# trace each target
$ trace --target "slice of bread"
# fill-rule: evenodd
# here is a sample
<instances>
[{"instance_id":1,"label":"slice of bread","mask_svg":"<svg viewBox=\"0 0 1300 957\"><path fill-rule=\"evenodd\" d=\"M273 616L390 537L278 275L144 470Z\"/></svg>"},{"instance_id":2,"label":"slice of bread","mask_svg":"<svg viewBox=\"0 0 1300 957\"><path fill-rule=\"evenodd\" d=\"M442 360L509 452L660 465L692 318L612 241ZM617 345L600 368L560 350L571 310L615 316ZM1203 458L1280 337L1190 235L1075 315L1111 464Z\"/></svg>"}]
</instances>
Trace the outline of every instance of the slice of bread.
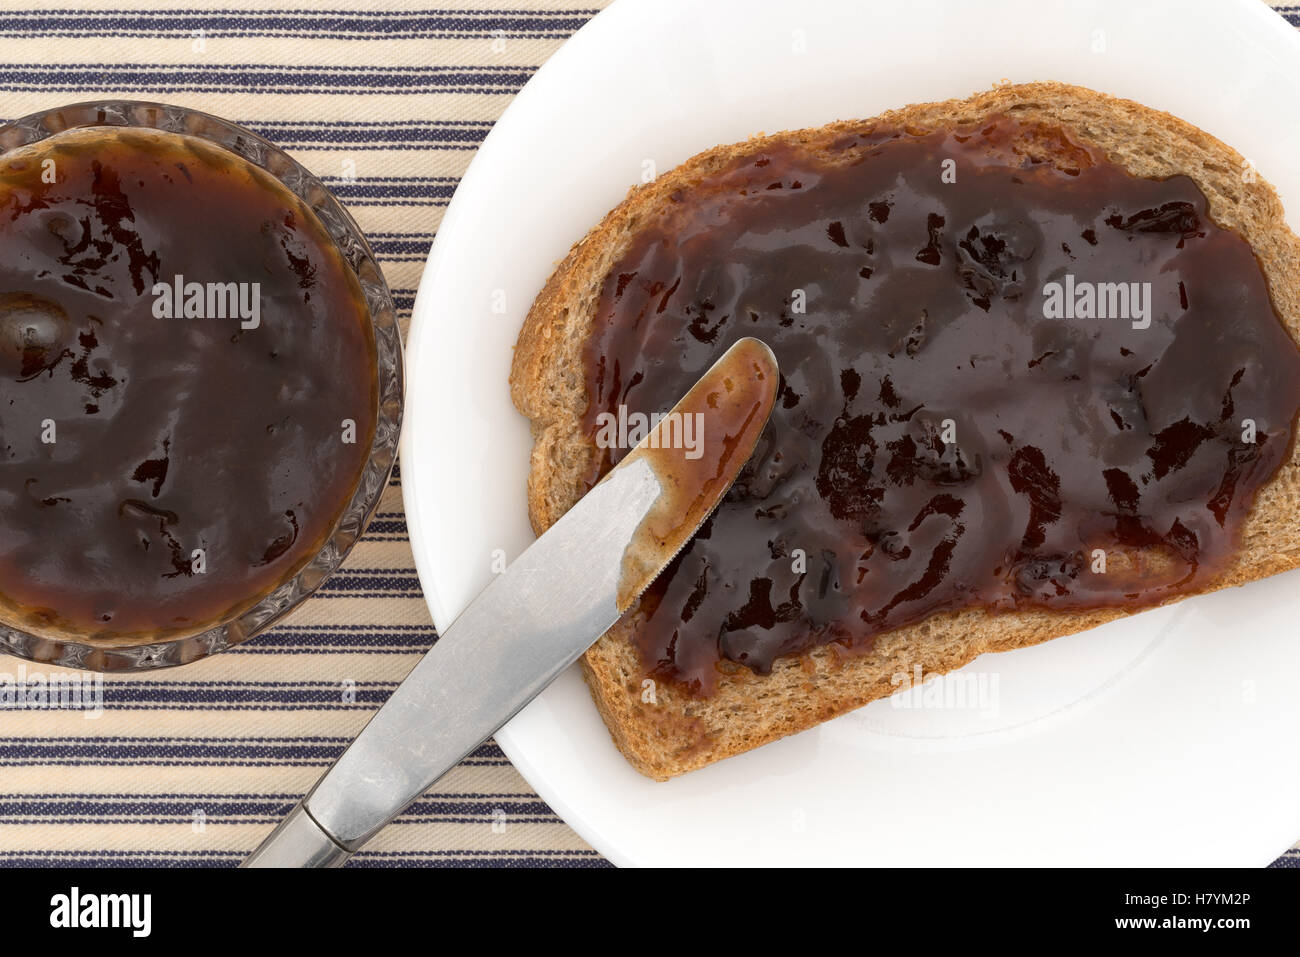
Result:
<instances>
[{"instance_id":1,"label":"slice of bread","mask_svg":"<svg viewBox=\"0 0 1300 957\"><path fill-rule=\"evenodd\" d=\"M782 133L707 150L632 193L569 251L538 296L519 336L510 381L514 403L531 422L535 442L528 485L531 522L541 534L581 497L598 451L581 426L587 402L582 354L603 282L638 230L662 216L673 191L694 185L739 158L781 143L795 143L820 155L846 134L882 126L929 132L974 123L993 114L1064 128L1072 139L1096 148L1136 176L1154 178L1188 175L1208 198L1212 219L1242 235L1252 246L1265 273L1276 308L1293 339L1300 341L1300 240L1287 228L1278 196L1231 147L1172 115L1079 87L1042 83L1004 86L965 99L914 105L865 121L838 122L822 128ZM983 653L1015 649L1087 629L1127 614L1123 609L1065 612L1034 610L997 614L973 609L941 614L879 636L869 653L847 656L834 644L778 660L768 676L734 665L721 674L715 694L701 698L661 683L651 704L642 700L643 669L631 635L633 614L615 626L587 652L582 664L591 692L618 748L641 773L662 780L795 733L899 690L896 674L937 674L959 668ZM1275 476L1260 492L1245 523L1240 551L1211 588L1238 584L1300 566L1300 461L1294 448ZM1033 154L1051 146L1028 141L1018 147Z\"/></svg>"}]
</instances>

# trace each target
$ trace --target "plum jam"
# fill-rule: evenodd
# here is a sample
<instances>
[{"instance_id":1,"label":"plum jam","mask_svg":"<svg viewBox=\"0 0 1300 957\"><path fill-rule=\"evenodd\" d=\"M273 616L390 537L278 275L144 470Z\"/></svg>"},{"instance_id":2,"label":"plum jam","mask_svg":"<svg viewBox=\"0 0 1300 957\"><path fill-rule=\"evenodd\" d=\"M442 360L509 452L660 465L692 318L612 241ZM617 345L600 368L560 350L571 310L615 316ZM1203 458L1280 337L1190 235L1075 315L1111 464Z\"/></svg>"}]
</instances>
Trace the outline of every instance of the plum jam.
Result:
<instances>
[{"instance_id":1,"label":"plum jam","mask_svg":"<svg viewBox=\"0 0 1300 957\"><path fill-rule=\"evenodd\" d=\"M0 157L0 618L27 629L123 645L193 631L235 616L297 573L318 552L352 495L367 460L378 412L373 332L360 284L314 212L268 172L202 139L152 130L93 128L66 132Z\"/></svg>"},{"instance_id":2,"label":"plum jam","mask_svg":"<svg viewBox=\"0 0 1300 957\"><path fill-rule=\"evenodd\" d=\"M753 152L669 196L662 216L638 231L604 282L585 359L588 434L595 438L599 416L666 410L736 339L750 335L768 342L780 362L781 393L753 457L716 513L640 601L637 640L646 672L707 695L724 661L766 673L776 659L836 642L849 654L869 649L878 635L942 611L1142 607L1205 587L1232 562L1255 495L1288 457L1300 396L1300 354L1274 308L1263 271L1246 239L1209 218L1206 198L1190 178L1140 179L1060 130L995 117L977 126L934 132L871 128L816 152L786 142ZM592 483L627 451L606 447L587 477Z\"/></svg>"}]
</instances>

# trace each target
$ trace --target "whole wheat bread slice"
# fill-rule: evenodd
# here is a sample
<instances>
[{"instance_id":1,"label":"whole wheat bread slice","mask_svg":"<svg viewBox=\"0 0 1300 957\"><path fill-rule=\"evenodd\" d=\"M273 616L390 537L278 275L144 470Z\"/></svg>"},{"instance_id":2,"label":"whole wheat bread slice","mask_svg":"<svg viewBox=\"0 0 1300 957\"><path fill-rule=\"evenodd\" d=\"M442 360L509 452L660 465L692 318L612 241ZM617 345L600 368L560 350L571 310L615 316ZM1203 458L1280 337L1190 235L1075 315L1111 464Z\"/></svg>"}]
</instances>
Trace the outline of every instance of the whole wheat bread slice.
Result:
<instances>
[{"instance_id":1,"label":"whole wheat bread slice","mask_svg":"<svg viewBox=\"0 0 1300 957\"><path fill-rule=\"evenodd\" d=\"M819 154L846 134L881 126L928 132L973 123L993 114L1066 128L1073 140L1096 147L1135 176L1158 178L1181 174L1191 177L1207 197L1213 220L1240 233L1252 245L1265 273L1276 308L1293 339L1300 341L1300 240L1286 227L1278 195L1262 178L1243 176L1246 159L1221 141L1172 115L1079 87L1053 83L1002 86L966 99L913 105L875 118L768 136L707 150L638 189L573 247L536 298L519 337L510 380L514 405L531 420L534 441L528 487L531 522L540 535L582 496L597 450L581 426L587 403L582 353L602 284L638 230L662 215L672 192L695 184L738 158L787 141ZM894 676L920 668L925 677L959 668L983 653L1015 649L1094 627L1127 613L1118 609L1079 612L1023 611L995 614L974 609L941 614L879 636L869 654L847 656L830 644L802 656L779 659L767 676L736 665L721 675L715 695L702 699L661 683L651 704L642 701L642 666L630 635L632 614L609 631L585 655L582 666L596 704L618 748L639 772L662 780L805 729L899 690ZM1239 584L1300 566L1300 458L1294 448L1272 481L1261 490L1243 528L1243 547L1213 588Z\"/></svg>"}]
</instances>

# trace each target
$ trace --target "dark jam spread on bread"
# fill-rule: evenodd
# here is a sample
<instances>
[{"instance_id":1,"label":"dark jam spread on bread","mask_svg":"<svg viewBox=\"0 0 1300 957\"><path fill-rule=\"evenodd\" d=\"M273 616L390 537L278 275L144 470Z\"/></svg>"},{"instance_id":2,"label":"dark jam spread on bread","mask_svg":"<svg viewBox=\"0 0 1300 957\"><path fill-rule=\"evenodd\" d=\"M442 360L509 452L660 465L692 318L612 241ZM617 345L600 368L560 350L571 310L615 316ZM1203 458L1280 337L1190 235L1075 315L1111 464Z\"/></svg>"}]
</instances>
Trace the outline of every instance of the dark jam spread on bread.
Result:
<instances>
[{"instance_id":1,"label":"dark jam spread on bread","mask_svg":"<svg viewBox=\"0 0 1300 957\"><path fill-rule=\"evenodd\" d=\"M65 133L0 158L0 621L110 642L147 639L215 623L248 607L299 570L317 552L349 500L368 456L377 411L373 334L361 288L312 210L263 170L202 140L154 131L94 129Z\"/></svg>"},{"instance_id":2,"label":"dark jam spread on bread","mask_svg":"<svg viewBox=\"0 0 1300 957\"><path fill-rule=\"evenodd\" d=\"M665 411L738 337L755 336L770 344L781 366L780 395L752 459L712 518L642 598L636 638L646 672L707 695L722 669L743 665L765 674L777 658L835 642L846 654L869 650L875 635L943 611L1142 607L1205 587L1231 565L1255 494L1285 461L1300 400L1300 355L1273 308L1264 276L1248 242L1210 220L1206 198L1189 178L1139 179L1056 128L1026 128L1003 116L973 127L934 132L875 129L812 156L790 142L750 153L674 194L661 219L639 228L604 283L584 359L589 404L584 425L596 444L600 416ZM590 483L627 452L604 442Z\"/></svg>"}]
</instances>

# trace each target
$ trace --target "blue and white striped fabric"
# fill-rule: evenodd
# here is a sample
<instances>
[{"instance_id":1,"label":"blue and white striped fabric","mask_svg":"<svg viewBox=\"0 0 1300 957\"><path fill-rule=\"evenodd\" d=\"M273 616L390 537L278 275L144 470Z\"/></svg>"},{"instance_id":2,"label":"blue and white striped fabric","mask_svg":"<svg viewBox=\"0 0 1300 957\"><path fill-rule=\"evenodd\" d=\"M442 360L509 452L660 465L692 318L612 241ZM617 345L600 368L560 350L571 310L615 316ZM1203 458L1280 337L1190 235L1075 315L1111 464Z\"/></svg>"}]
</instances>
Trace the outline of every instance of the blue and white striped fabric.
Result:
<instances>
[{"instance_id":1,"label":"blue and white striped fabric","mask_svg":"<svg viewBox=\"0 0 1300 957\"><path fill-rule=\"evenodd\" d=\"M381 261L404 321L409 317L424 259L447 203L481 139L531 73L607 0L463 0L443 10L412 0L378 0L364 9L306 9L301 0L118 0L102 7L79 0L43 0L30 6L6 0L0 14L0 118L11 118L64 103L106 96L164 100L230 118L277 142L326 181L357 218ZM435 639L409 550L397 476L372 525L344 568L284 626L234 651L171 672L104 678L104 712L0 710L0 866L67 864L228 866L237 863L308 789ZM385 831L351 865L586 866L605 864L539 799L491 742L481 747ZM0 676L49 672L0 656ZM1274 5L1299 28L1300 5ZM1291 850L1277 864L1300 867L1300 851Z\"/></svg>"}]
</instances>

